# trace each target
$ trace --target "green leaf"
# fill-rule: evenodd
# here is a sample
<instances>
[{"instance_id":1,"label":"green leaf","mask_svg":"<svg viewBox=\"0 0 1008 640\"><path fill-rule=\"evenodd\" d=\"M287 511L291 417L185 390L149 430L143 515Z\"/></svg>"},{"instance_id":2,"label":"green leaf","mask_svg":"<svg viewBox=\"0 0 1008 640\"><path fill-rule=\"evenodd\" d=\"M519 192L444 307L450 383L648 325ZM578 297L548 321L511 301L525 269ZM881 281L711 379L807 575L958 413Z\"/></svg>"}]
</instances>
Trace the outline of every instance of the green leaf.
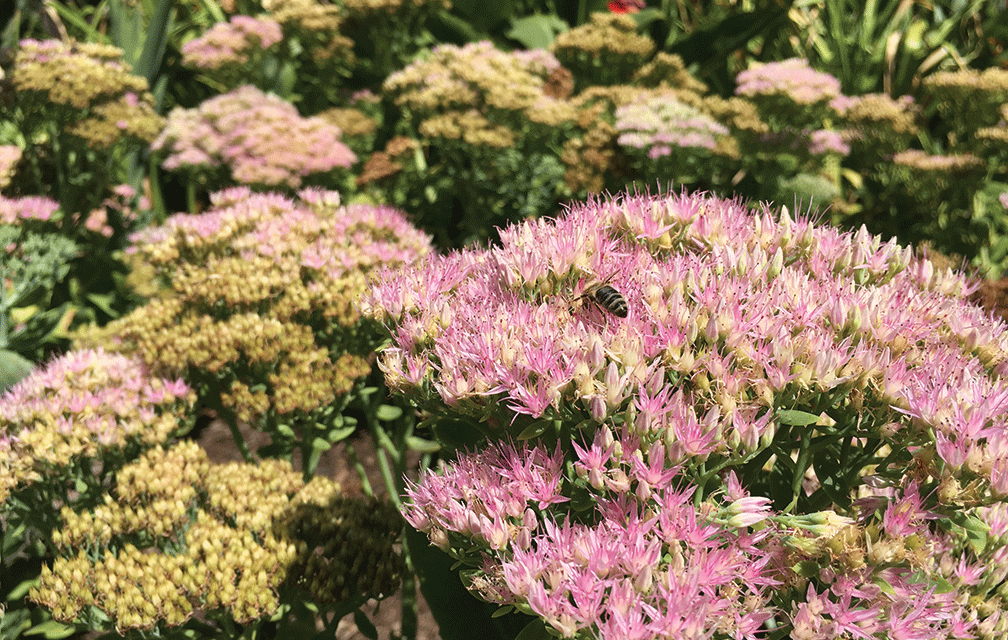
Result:
<instances>
[{"instance_id":1,"label":"green leaf","mask_svg":"<svg viewBox=\"0 0 1008 640\"><path fill-rule=\"evenodd\" d=\"M511 28L506 32L506 36L521 43L527 49L547 48L555 39L558 34L568 30L569 26L566 22L555 15L547 15L537 14L513 20Z\"/></svg>"},{"instance_id":2,"label":"green leaf","mask_svg":"<svg viewBox=\"0 0 1008 640\"><path fill-rule=\"evenodd\" d=\"M960 527L964 531L968 541L977 555L981 554L988 543L989 526L981 520L973 516L967 515L961 512L956 512L952 517L953 522Z\"/></svg>"},{"instance_id":3,"label":"green leaf","mask_svg":"<svg viewBox=\"0 0 1008 640\"><path fill-rule=\"evenodd\" d=\"M548 631L544 621L537 618L528 623L522 631L518 635L515 640L553 640L553 636Z\"/></svg>"},{"instance_id":4,"label":"green leaf","mask_svg":"<svg viewBox=\"0 0 1008 640\"><path fill-rule=\"evenodd\" d=\"M24 580L14 587L7 596L7 600L11 602L19 600L25 596L31 588L35 586L40 582L38 576L30 579Z\"/></svg>"},{"instance_id":5,"label":"green leaf","mask_svg":"<svg viewBox=\"0 0 1008 640\"><path fill-rule=\"evenodd\" d=\"M537 420L524 429L517 437L517 440L522 441L528 440L540 436L553 422L549 420Z\"/></svg>"},{"instance_id":6,"label":"green leaf","mask_svg":"<svg viewBox=\"0 0 1008 640\"><path fill-rule=\"evenodd\" d=\"M405 437L405 443L410 450L422 453L433 453L440 450L440 445L436 442L415 436L410 435Z\"/></svg>"},{"instance_id":7,"label":"green leaf","mask_svg":"<svg viewBox=\"0 0 1008 640\"><path fill-rule=\"evenodd\" d=\"M805 426L816 423L820 420L819 416L806 412L798 410L793 410L779 409L778 414L781 424L795 426Z\"/></svg>"},{"instance_id":8,"label":"green leaf","mask_svg":"<svg viewBox=\"0 0 1008 640\"><path fill-rule=\"evenodd\" d=\"M376 640L378 636L378 633L376 628L363 612L358 609L354 613L354 620L357 627L361 634L370 639Z\"/></svg>"},{"instance_id":9,"label":"green leaf","mask_svg":"<svg viewBox=\"0 0 1008 640\"><path fill-rule=\"evenodd\" d=\"M40 624L36 625L24 632L25 635L43 635L46 639L57 640L68 637L76 632L76 627L66 625L53 620L48 620Z\"/></svg>"},{"instance_id":10,"label":"green leaf","mask_svg":"<svg viewBox=\"0 0 1008 640\"><path fill-rule=\"evenodd\" d=\"M34 367L33 363L27 360L17 353L6 350L0 350L0 392L5 391L13 386L18 382L28 376Z\"/></svg>"},{"instance_id":11,"label":"green leaf","mask_svg":"<svg viewBox=\"0 0 1008 640\"><path fill-rule=\"evenodd\" d=\"M356 425L346 427L333 429L328 432L326 437L330 443L335 443L346 439L356 431Z\"/></svg>"},{"instance_id":12,"label":"green leaf","mask_svg":"<svg viewBox=\"0 0 1008 640\"><path fill-rule=\"evenodd\" d=\"M506 615L514 611L514 607L511 605L503 605L493 613L491 617L496 618Z\"/></svg>"},{"instance_id":13,"label":"green leaf","mask_svg":"<svg viewBox=\"0 0 1008 640\"><path fill-rule=\"evenodd\" d=\"M376 416L378 420L386 422L395 420L402 416L403 412L401 408L396 406L383 404L384 405L379 406L376 412Z\"/></svg>"}]
</instances>

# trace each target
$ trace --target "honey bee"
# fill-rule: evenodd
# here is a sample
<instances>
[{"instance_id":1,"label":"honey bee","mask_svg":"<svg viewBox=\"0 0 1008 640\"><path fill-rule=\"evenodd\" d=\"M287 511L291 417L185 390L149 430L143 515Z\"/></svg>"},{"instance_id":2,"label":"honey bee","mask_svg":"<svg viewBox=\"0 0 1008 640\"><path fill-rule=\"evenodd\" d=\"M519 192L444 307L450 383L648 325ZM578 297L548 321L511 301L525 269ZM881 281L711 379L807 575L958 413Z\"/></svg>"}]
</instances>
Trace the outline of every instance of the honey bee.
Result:
<instances>
[{"instance_id":1,"label":"honey bee","mask_svg":"<svg viewBox=\"0 0 1008 640\"><path fill-rule=\"evenodd\" d=\"M614 287L610 283L615 274L602 281L588 284L580 295L571 302L570 309L572 315L575 311L575 304L579 305L582 300L586 299L596 304L604 310L620 318L626 318L628 314L628 307L624 296Z\"/></svg>"}]
</instances>

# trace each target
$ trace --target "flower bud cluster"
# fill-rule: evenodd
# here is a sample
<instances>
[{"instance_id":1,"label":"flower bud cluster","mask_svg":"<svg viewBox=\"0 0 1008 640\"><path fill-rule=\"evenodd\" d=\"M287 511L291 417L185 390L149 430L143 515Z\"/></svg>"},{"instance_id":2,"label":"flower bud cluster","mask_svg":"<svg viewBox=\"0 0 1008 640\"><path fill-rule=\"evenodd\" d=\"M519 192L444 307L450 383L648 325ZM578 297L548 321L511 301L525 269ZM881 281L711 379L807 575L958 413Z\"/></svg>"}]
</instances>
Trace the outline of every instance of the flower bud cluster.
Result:
<instances>
[{"instance_id":1,"label":"flower bud cluster","mask_svg":"<svg viewBox=\"0 0 1008 640\"><path fill-rule=\"evenodd\" d=\"M981 551L920 529L925 521L1008 494L1008 386L1008 338L1003 325L964 299L975 287L966 278L866 232L846 233L764 207L752 214L740 202L686 194L657 197L624 195L580 205L558 219L531 221L502 230L500 247L441 256L376 280L363 302L364 310L386 324L392 341L378 356L388 384L435 414L471 423L492 440L486 452L464 454L411 489L407 519L443 547L469 560L483 554L484 597L538 614L565 637L590 627L599 637L662 637L672 629L704 628L749 638L785 599L774 601L770 586L783 581L805 593L810 576L792 571L807 559L838 584L829 597L832 621L866 612L881 638L913 620L907 614L934 589L935 580L912 581L914 570L935 571L926 556L951 549L981 563L1000 553L1001 543ZM819 512L800 513L808 522L775 516L757 490L770 491L769 476L796 487L795 505L811 494L832 503L817 473L830 468L831 491L848 491L835 478L880 474L905 491L873 497L891 503L859 513L834 508L834 519L861 516L858 527L839 526ZM964 604L971 590L966 580L954 583L954 594L925 604L927 633L970 630L989 617ZM711 469L743 468L755 459L765 466L745 479L751 488L727 480L722 502ZM923 506L912 483L922 471L948 485ZM880 578L899 585L896 596L873 590L854 606L846 596ZM842 447L825 444L852 424L859 435ZM825 447L802 465L806 441ZM521 449L507 443L509 436L532 440ZM727 567L706 565L716 554Z\"/></svg>"},{"instance_id":2,"label":"flower bud cluster","mask_svg":"<svg viewBox=\"0 0 1008 640\"><path fill-rule=\"evenodd\" d=\"M923 89L933 101L944 120L966 139L980 128L994 126L998 123L999 110L1008 100L1008 70L993 67L981 72L973 69L933 73L923 80Z\"/></svg>"},{"instance_id":3,"label":"flower bud cluster","mask_svg":"<svg viewBox=\"0 0 1008 640\"><path fill-rule=\"evenodd\" d=\"M810 123L819 121L828 110L829 102L841 95L840 82L830 74L816 71L803 59L795 58L749 68L736 76L736 95L746 97L755 103L768 122L800 127Z\"/></svg>"},{"instance_id":4,"label":"flower bud cluster","mask_svg":"<svg viewBox=\"0 0 1008 640\"><path fill-rule=\"evenodd\" d=\"M169 170L184 169L195 172L214 173L227 170L234 181L250 185L299 187L306 177L348 168L358 160L355 155L341 140L342 132L334 125L319 117L303 118L292 104L251 86L243 86L229 93L209 99L194 109L175 108L169 115L167 125L151 146L165 155L163 166Z\"/></svg>"},{"instance_id":5,"label":"flower bud cluster","mask_svg":"<svg viewBox=\"0 0 1008 640\"><path fill-rule=\"evenodd\" d=\"M573 73L580 89L587 85L606 85L621 84L634 75L651 56L656 46L648 36L639 34L637 23L630 15L597 12L592 14L589 22L558 35L550 48L562 65Z\"/></svg>"},{"instance_id":6,"label":"flower bud cluster","mask_svg":"<svg viewBox=\"0 0 1008 640\"><path fill-rule=\"evenodd\" d=\"M393 505L370 498L353 498L341 495L331 488L332 482L317 476L296 495L277 526L290 538L298 541L297 557L288 569L288 583L309 592L313 603L337 603L366 598L380 599L393 593L398 587L404 567L403 559L397 548L403 520Z\"/></svg>"},{"instance_id":7,"label":"flower bud cluster","mask_svg":"<svg viewBox=\"0 0 1008 640\"><path fill-rule=\"evenodd\" d=\"M59 474L70 464L85 458L98 459L107 450L133 444L153 445L165 442L176 432L195 399L195 395L181 379L167 379L154 376L136 359L99 350L70 351L29 375L0 398L0 499L5 500L11 491Z\"/></svg>"},{"instance_id":8,"label":"flower bud cluster","mask_svg":"<svg viewBox=\"0 0 1008 640\"><path fill-rule=\"evenodd\" d=\"M213 209L200 215L178 214L161 226L135 233L130 253L135 263L149 265L168 286L160 296L121 319L80 338L85 343L104 344L135 353L146 363L206 382L199 388L213 407L218 400L241 421L256 423L267 417L302 415L323 408L348 392L356 380L371 370L367 359L374 339L371 321L361 319L354 302L377 267L409 264L430 250L429 239L410 225L401 214L389 208L364 205L340 206L336 192L302 190L297 201L280 196L255 194L242 187L215 194Z\"/></svg>"},{"instance_id":9,"label":"flower bud cluster","mask_svg":"<svg viewBox=\"0 0 1008 640\"><path fill-rule=\"evenodd\" d=\"M234 15L226 22L218 22L200 36L182 45L183 64L209 74L230 89L242 83L242 77L254 76L261 66L267 52L283 39L283 34L279 23L267 17L258 18L244 15Z\"/></svg>"},{"instance_id":10,"label":"flower bud cluster","mask_svg":"<svg viewBox=\"0 0 1008 640\"><path fill-rule=\"evenodd\" d=\"M561 65L553 56L544 52L510 53L498 50L488 40L463 46L443 45L434 48L427 59L415 62L389 76L384 83L384 89L398 105L411 111L418 119L416 126L425 137L463 141L472 146L509 147L524 134L524 128L536 124L547 130L574 119L576 113L567 103L546 94L547 77Z\"/></svg>"},{"instance_id":11,"label":"flower bud cluster","mask_svg":"<svg viewBox=\"0 0 1008 640\"><path fill-rule=\"evenodd\" d=\"M55 538L61 552L51 567L43 567L39 585L32 590L29 598L50 608L57 619L69 622L86 613L85 607L97 607L119 633L180 625L193 615L195 609L224 611L232 620L244 624L273 613L279 605L277 592L297 554L297 542L273 533L274 526L303 485L302 477L286 462L211 464L196 443L183 442L167 450L156 447L116 473L115 496L107 495L104 504L84 514L63 509L63 528ZM330 483L327 490L337 494L340 486Z\"/></svg>"},{"instance_id":12,"label":"flower bud cluster","mask_svg":"<svg viewBox=\"0 0 1008 640\"><path fill-rule=\"evenodd\" d=\"M844 138L851 146L854 155L868 165L876 164L909 147L919 130L917 123L920 110L909 95L895 100L884 94L869 94L850 98L842 95L831 102L831 106L838 112L840 120L846 127L843 133Z\"/></svg>"},{"instance_id":13,"label":"flower bud cluster","mask_svg":"<svg viewBox=\"0 0 1008 640\"><path fill-rule=\"evenodd\" d=\"M94 43L67 43L57 40L24 40L20 44L10 76L19 103L30 121L55 118L69 133L83 139L92 149L108 150L124 139L140 144L146 144L153 140L164 125L164 120L157 114L145 79L132 74L130 67L122 60L123 52L116 47Z\"/></svg>"}]
</instances>

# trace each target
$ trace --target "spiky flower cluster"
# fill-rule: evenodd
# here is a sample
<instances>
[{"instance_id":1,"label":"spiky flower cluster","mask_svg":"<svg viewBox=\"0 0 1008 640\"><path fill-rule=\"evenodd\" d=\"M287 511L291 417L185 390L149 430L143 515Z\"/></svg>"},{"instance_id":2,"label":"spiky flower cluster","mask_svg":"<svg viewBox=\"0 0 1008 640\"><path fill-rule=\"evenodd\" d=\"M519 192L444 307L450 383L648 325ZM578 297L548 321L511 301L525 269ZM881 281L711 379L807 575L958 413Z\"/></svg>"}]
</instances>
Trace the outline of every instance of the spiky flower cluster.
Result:
<instances>
[{"instance_id":1,"label":"spiky flower cluster","mask_svg":"<svg viewBox=\"0 0 1008 640\"><path fill-rule=\"evenodd\" d=\"M632 152L637 150L646 153L648 159L653 160L674 155L679 160L682 152L713 151L717 145L718 138L728 135L728 129L697 109L685 105L669 95L651 97L618 107L615 113L616 127L619 132L618 143Z\"/></svg>"},{"instance_id":2,"label":"spiky flower cluster","mask_svg":"<svg viewBox=\"0 0 1008 640\"><path fill-rule=\"evenodd\" d=\"M220 403L240 421L256 423L306 415L326 407L349 391L356 380L370 371L368 359L374 338L370 321L361 319L354 302L376 267L409 264L430 250L429 239L411 226L399 212L383 207L364 205L340 206L337 192L302 190L297 201L273 194L254 194L246 188L235 188L213 195L214 208L200 215L177 214L164 224L135 234L130 252L135 263L150 265L169 287L162 295L84 340L138 354L147 364L203 381L199 390L213 407Z\"/></svg>"},{"instance_id":3,"label":"spiky flower cluster","mask_svg":"<svg viewBox=\"0 0 1008 640\"><path fill-rule=\"evenodd\" d=\"M356 155L341 141L342 133L339 128L318 117L302 118L292 104L251 86L243 86L229 93L209 99L194 109L175 108L169 115L167 125L151 146L165 154L164 167L171 170L182 169L206 175L229 170L231 179L242 184L298 188L306 177L327 174L337 169L347 169L357 161Z\"/></svg>"},{"instance_id":4,"label":"spiky flower cluster","mask_svg":"<svg viewBox=\"0 0 1008 640\"><path fill-rule=\"evenodd\" d=\"M60 552L51 567L45 567L29 598L51 609L56 620L94 619L96 608L105 618L91 621L93 628L113 628L118 632L179 626L201 609L204 616L221 613L242 625L274 613L279 605L278 587L287 579L295 586L306 577L299 568L311 556L345 578L344 590L318 595L348 599L380 594L376 591L352 591L357 587L372 589L374 575L398 575L401 559L390 551L385 557L366 552L374 547L391 549L390 528L373 531L347 528L361 523L361 502L339 496L340 485L320 477L306 485L287 461L265 460L259 463L211 464L196 443L184 442L166 450L158 446L116 473L114 492L105 495L104 503L89 511L62 510L62 528L53 535ZM334 537L358 541L327 556L298 534L312 525L302 517L305 504L320 504L315 515ZM379 514L388 506L366 505ZM363 552L355 564L350 553ZM393 539L399 526L391 528Z\"/></svg>"},{"instance_id":5,"label":"spiky flower cluster","mask_svg":"<svg viewBox=\"0 0 1008 640\"><path fill-rule=\"evenodd\" d=\"M738 74L736 78L736 95L743 96L754 102L768 122L800 127L818 121L826 111L831 100L841 95L840 82L830 74L816 71L809 66L807 61L796 58L754 66Z\"/></svg>"},{"instance_id":6,"label":"spiky flower cluster","mask_svg":"<svg viewBox=\"0 0 1008 640\"><path fill-rule=\"evenodd\" d=\"M244 15L234 15L229 21L217 23L199 37L188 42L182 46L183 64L211 73L216 80L231 89L241 83L242 76L256 75L267 51L282 40L283 34L279 23L267 17L257 18Z\"/></svg>"},{"instance_id":7,"label":"spiky flower cluster","mask_svg":"<svg viewBox=\"0 0 1008 640\"><path fill-rule=\"evenodd\" d=\"M83 139L93 149L107 150L122 141L145 145L155 138L165 123L156 112L144 78L134 75L122 58L124 53L116 47L92 43L70 43L57 40L22 40L10 76L26 125L31 128L48 119L53 119L69 133Z\"/></svg>"},{"instance_id":8,"label":"spiky flower cluster","mask_svg":"<svg viewBox=\"0 0 1008 640\"><path fill-rule=\"evenodd\" d=\"M574 118L576 113L568 104L546 94L547 77L561 65L553 56L543 51L525 52L505 52L497 49L488 40L463 46L443 45L434 48L427 59L418 61L390 75L384 83L384 88L399 106L414 112L418 130L427 137L462 141L471 146L509 147L526 134L525 129L533 125L540 125L539 129L551 129Z\"/></svg>"},{"instance_id":9,"label":"spiky flower cluster","mask_svg":"<svg viewBox=\"0 0 1008 640\"><path fill-rule=\"evenodd\" d=\"M152 376L144 365L132 358L99 350L71 351L29 375L0 398L0 499L5 500L11 491L60 475L67 466L85 459L97 459L106 451L131 445L154 445L164 442L177 431L196 397L182 380Z\"/></svg>"},{"instance_id":10,"label":"spiky flower cluster","mask_svg":"<svg viewBox=\"0 0 1008 640\"><path fill-rule=\"evenodd\" d=\"M376 281L364 305L391 330L392 344L378 356L388 384L451 421L455 447L491 440L485 451L466 453L410 490L409 521L478 570L472 584L485 598L535 612L564 636L678 638L706 632L753 639L770 615L805 637L975 637L1004 631L1002 604L981 585L1001 578L1004 539L971 546L965 527L983 527L981 506L1008 497L1008 337L1002 324L965 300L970 283L866 232L845 233L763 208L753 216L742 203L686 194L666 197L625 196L580 206L559 219L528 222L502 231L500 248L451 254ZM962 563L951 571L937 561L946 557Z\"/></svg>"},{"instance_id":11,"label":"spiky flower cluster","mask_svg":"<svg viewBox=\"0 0 1008 640\"><path fill-rule=\"evenodd\" d=\"M599 12L592 14L589 22L558 35L550 48L562 65L573 73L576 87L580 89L592 85L606 85L621 84L634 75L655 50L655 43L645 35L637 34L637 22L628 15Z\"/></svg>"}]
</instances>

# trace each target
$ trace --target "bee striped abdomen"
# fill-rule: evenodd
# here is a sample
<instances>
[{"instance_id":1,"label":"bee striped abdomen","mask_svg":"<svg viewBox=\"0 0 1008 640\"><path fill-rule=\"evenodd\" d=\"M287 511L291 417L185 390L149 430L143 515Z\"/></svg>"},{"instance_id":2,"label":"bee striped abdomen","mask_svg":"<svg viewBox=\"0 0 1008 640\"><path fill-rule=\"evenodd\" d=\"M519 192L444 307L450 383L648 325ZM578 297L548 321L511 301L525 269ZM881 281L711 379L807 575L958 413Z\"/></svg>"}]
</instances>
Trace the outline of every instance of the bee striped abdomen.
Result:
<instances>
[{"instance_id":1,"label":"bee striped abdomen","mask_svg":"<svg viewBox=\"0 0 1008 640\"><path fill-rule=\"evenodd\" d=\"M620 292L610 285L603 285L594 292L594 297L597 303L609 312L618 317L623 318L627 317L628 311L626 300Z\"/></svg>"}]
</instances>

